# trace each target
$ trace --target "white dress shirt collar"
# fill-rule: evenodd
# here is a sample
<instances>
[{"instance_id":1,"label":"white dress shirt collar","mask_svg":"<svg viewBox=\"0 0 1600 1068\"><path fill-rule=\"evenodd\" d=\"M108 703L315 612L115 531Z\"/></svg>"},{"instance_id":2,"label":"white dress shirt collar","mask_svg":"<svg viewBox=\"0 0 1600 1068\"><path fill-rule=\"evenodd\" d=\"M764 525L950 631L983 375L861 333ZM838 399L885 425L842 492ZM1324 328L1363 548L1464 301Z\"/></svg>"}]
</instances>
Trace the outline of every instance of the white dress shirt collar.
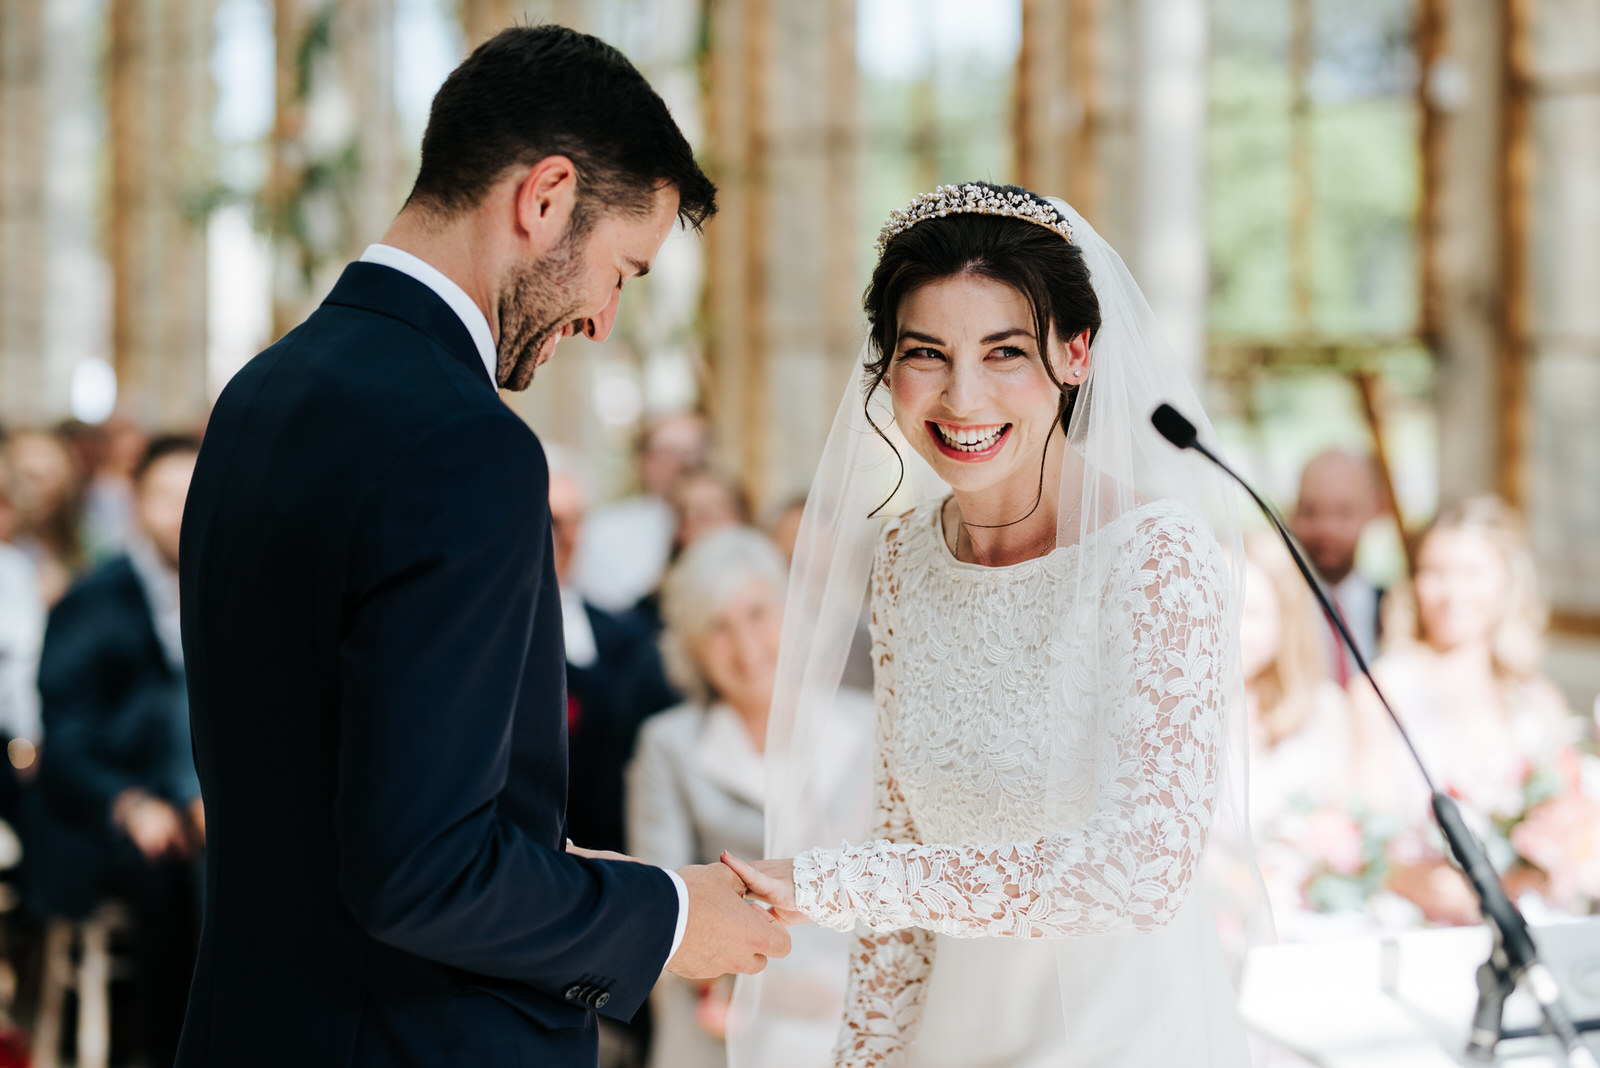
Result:
<instances>
[{"instance_id":1,"label":"white dress shirt collar","mask_svg":"<svg viewBox=\"0 0 1600 1068\"><path fill-rule=\"evenodd\" d=\"M488 321L483 312L461 287L436 268L414 255L392 246L376 243L368 246L360 258L361 262L376 263L404 273L425 285L442 299L457 315L468 330L492 384L496 382L497 359L493 337Z\"/></svg>"}]
</instances>

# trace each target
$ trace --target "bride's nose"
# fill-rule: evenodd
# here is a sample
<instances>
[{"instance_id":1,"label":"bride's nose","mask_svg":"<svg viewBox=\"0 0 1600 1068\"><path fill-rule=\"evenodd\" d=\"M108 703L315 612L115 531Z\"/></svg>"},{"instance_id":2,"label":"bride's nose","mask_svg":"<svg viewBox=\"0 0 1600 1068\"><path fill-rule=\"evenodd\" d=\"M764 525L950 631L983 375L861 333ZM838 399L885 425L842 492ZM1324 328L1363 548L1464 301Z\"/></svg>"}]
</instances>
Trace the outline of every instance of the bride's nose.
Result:
<instances>
[{"instance_id":1,"label":"bride's nose","mask_svg":"<svg viewBox=\"0 0 1600 1068\"><path fill-rule=\"evenodd\" d=\"M969 361L956 359L949 362L942 398L944 405L952 415L961 416L976 411L981 404L983 396L983 388L981 370Z\"/></svg>"}]
</instances>

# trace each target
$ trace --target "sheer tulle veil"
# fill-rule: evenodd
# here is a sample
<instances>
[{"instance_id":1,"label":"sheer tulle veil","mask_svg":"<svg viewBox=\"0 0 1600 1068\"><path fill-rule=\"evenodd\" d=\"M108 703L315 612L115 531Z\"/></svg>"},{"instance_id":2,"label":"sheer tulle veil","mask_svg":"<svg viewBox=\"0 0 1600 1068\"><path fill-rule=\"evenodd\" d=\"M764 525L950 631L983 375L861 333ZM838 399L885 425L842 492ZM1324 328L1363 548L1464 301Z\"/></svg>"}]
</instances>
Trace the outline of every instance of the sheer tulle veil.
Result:
<instances>
[{"instance_id":1,"label":"sheer tulle veil","mask_svg":"<svg viewBox=\"0 0 1600 1068\"><path fill-rule=\"evenodd\" d=\"M1083 695L1113 695L1125 687L1116 636L1095 625L1100 586L1129 539L1139 511L1157 502L1173 502L1191 514L1226 562L1231 587L1212 623L1225 634L1221 663L1194 663L1191 670L1220 677L1229 697L1206 770L1216 783L1203 878L1194 885L1197 907L1187 911L1188 928L1098 936L1107 953L1159 953L1192 975L1181 996L1200 999L1206 1012L1232 1018L1240 962L1246 946L1270 934L1270 921L1251 853L1246 797L1246 743L1238 635L1240 536L1234 493L1192 452L1178 452L1151 428L1150 413L1164 401L1181 410L1208 440L1212 431L1193 388L1176 364L1153 312L1119 256L1073 208L1051 199L1085 259L1103 318L1071 418L1058 498L1057 551L1074 555L1066 581L1078 583L1077 609L1058 621L1056 638L1071 668L1061 684L1060 707L1092 725L1104 711ZM835 777L825 774L831 741L819 710L835 706L846 658L863 612L875 548L887 517L950 491L896 430L887 388L876 389L864 408L863 374L872 352L864 344L858 369L839 404L804 510L790 580L767 748L766 853L783 858L814 847L868 839L870 781L851 782L842 801ZM1084 757L1051 737L1039 742L1050 749L1047 813L1082 802ZM763 976L739 980L732 1017L730 1064L742 1068L757 1064L749 1035L761 1016ZM1163 1027L1166 1006L1132 998L1125 1009L1128 1028ZM1063 975L1063 999L1072 996L1071 976Z\"/></svg>"}]
</instances>

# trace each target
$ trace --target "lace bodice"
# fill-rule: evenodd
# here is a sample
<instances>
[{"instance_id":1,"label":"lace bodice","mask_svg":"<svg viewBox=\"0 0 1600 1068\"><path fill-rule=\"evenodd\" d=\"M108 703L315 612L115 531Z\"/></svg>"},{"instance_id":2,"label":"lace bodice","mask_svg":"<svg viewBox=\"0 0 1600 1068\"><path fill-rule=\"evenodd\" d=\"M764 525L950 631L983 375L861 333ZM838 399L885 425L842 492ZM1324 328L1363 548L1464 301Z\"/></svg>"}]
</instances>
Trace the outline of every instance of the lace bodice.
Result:
<instances>
[{"instance_id":1,"label":"lace bodice","mask_svg":"<svg viewBox=\"0 0 1600 1068\"><path fill-rule=\"evenodd\" d=\"M1043 558L1000 569L965 564L953 558L943 538L939 502L931 502L890 523L875 559L871 597L877 714L876 841L800 854L795 863L797 903L814 921L837 930L871 929L855 953L836 1064L873 1066L899 1063L919 1020L922 988L933 963L934 936L1066 937L1155 929L1170 921L1187 897L1202 857L1221 760L1226 581L1218 547L1181 506L1156 501L1129 512L1092 535L1115 539L1120 551L1085 554L1108 562L1104 574L1079 575L1077 548L1058 548Z\"/></svg>"}]
</instances>

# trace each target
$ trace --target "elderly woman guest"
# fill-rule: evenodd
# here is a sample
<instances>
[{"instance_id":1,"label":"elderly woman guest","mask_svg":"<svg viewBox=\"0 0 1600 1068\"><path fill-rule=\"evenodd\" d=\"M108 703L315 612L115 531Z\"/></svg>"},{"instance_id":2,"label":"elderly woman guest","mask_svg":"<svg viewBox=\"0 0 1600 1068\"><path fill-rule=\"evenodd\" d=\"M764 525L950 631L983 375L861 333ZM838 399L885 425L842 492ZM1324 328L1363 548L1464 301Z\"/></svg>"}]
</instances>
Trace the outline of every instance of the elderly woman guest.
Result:
<instances>
[{"instance_id":1,"label":"elderly woman guest","mask_svg":"<svg viewBox=\"0 0 1600 1068\"><path fill-rule=\"evenodd\" d=\"M1563 698L1540 668L1545 608L1537 593L1534 566L1518 516L1496 497L1472 498L1442 513L1420 542L1413 591L1396 593L1386 632L1400 641L1375 664L1375 675L1442 787L1461 799L1483 834L1490 821L1513 828L1505 842L1516 854L1500 858L1511 890L1532 889L1569 906L1600 891L1591 875L1570 869L1588 849L1567 849L1560 838L1573 833L1587 839L1598 831L1595 804L1578 790L1574 749L1577 721L1569 715ZM1430 922L1475 923L1477 913L1467 888L1425 831L1428 799L1364 681L1351 687L1359 713L1361 793L1370 805L1390 807L1419 828L1391 843L1389 889L1414 903Z\"/></svg>"},{"instance_id":2,"label":"elderly woman guest","mask_svg":"<svg viewBox=\"0 0 1600 1068\"><path fill-rule=\"evenodd\" d=\"M747 527L733 527L706 534L687 547L664 579L662 649L668 672L689 700L645 722L628 772L626 806L628 852L655 864L715 861L725 849L752 856L763 853L764 754L768 710L772 701L787 575L781 554L765 536ZM784 1008L761 1023L762 1065L811 1065L825 1062L841 1009L849 939L814 927L792 929L792 956L766 975L767 999ZM652 997L655 1029L649 1063L656 1068L693 1068L726 1064L722 1035L731 984L694 984L664 974ZM841 781L868 755L870 701L863 694L845 697L829 725L837 746Z\"/></svg>"}]
</instances>

